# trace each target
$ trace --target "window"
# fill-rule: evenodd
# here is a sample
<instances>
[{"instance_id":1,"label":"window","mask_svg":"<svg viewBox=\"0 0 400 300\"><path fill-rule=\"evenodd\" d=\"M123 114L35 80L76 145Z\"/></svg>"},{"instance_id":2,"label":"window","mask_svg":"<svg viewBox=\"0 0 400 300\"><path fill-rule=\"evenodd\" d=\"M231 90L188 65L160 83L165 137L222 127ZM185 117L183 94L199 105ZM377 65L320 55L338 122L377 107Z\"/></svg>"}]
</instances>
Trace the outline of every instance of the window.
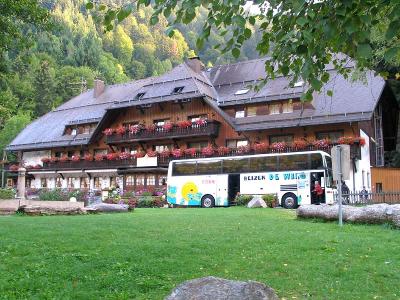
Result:
<instances>
[{"instance_id":1,"label":"window","mask_svg":"<svg viewBox=\"0 0 400 300\"><path fill-rule=\"evenodd\" d=\"M144 186L145 184L145 176L143 175L136 175L136 186L140 185Z\"/></svg>"},{"instance_id":2,"label":"window","mask_svg":"<svg viewBox=\"0 0 400 300\"><path fill-rule=\"evenodd\" d=\"M134 176L132 175L127 175L126 178L126 186L134 186Z\"/></svg>"},{"instance_id":3,"label":"window","mask_svg":"<svg viewBox=\"0 0 400 300\"><path fill-rule=\"evenodd\" d=\"M274 136L270 136L269 139L269 143L271 144L279 142L292 143L293 141L293 135L276 135Z\"/></svg>"},{"instance_id":4,"label":"window","mask_svg":"<svg viewBox=\"0 0 400 300\"><path fill-rule=\"evenodd\" d=\"M163 175L160 175L158 178L158 185L159 185L163 186L167 184L167 176Z\"/></svg>"},{"instance_id":5,"label":"window","mask_svg":"<svg viewBox=\"0 0 400 300\"><path fill-rule=\"evenodd\" d=\"M222 165L221 160L215 160L211 161L207 161L199 162L197 164L197 174L220 174Z\"/></svg>"},{"instance_id":6,"label":"window","mask_svg":"<svg viewBox=\"0 0 400 300\"><path fill-rule=\"evenodd\" d=\"M241 118L245 117L245 113L244 109L239 109L241 110L237 110L235 113L235 118Z\"/></svg>"},{"instance_id":7,"label":"window","mask_svg":"<svg viewBox=\"0 0 400 300\"><path fill-rule=\"evenodd\" d=\"M75 127L73 130L72 128L71 135L77 135L77 130Z\"/></svg>"},{"instance_id":8,"label":"window","mask_svg":"<svg viewBox=\"0 0 400 300\"><path fill-rule=\"evenodd\" d=\"M164 124L170 121L170 119L160 119L158 120L154 120L154 124L157 126L161 126L166 125Z\"/></svg>"},{"instance_id":9,"label":"window","mask_svg":"<svg viewBox=\"0 0 400 300\"><path fill-rule=\"evenodd\" d=\"M299 81L295 83L294 86L295 87L301 87L305 84L304 83L303 81Z\"/></svg>"},{"instance_id":10,"label":"window","mask_svg":"<svg viewBox=\"0 0 400 300\"><path fill-rule=\"evenodd\" d=\"M145 94L145 92L140 92L142 93L138 93L135 97L135 100L139 100L143 98Z\"/></svg>"},{"instance_id":11,"label":"window","mask_svg":"<svg viewBox=\"0 0 400 300\"><path fill-rule=\"evenodd\" d=\"M383 192L383 187L382 183L376 183L376 192L379 193Z\"/></svg>"},{"instance_id":12,"label":"window","mask_svg":"<svg viewBox=\"0 0 400 300\"><path fill-rule=\"evenodd\" d=\"M322 155L317 153L312 153L314 154L310 154L310 164L309 168L312 169L322 169L324 168L323 164ZM330 157L328 157L326 156L328 168L331 168L331 164L332 165Z\"/></svg>"},{"instance_id":13,"label":"window","mask_svg":"<svg viewBox=\"0 0 400 300\"><path fill-rule=\"evenodd\" d=\"M248 140L242 139L243 140L238 140L234 139L236 140L227 140L226 142L226 146L229 148L236 148L240 146L247 146L248 144Z\"/></svg>"},{"instance_id":14,"label":"window","mask_svg":"<svg viewBox=\"0 0 400 300\"><path fill-rule=\"evenodd\" d=\"M255 106L249 106L251 107L247 107L247 117L252 117L257 115L257 107Z\"/></svg>"},{"instance_id":15,"label":"window","mask_svg":"<svg viewBox=\"0 0 400 300\"><path fill-rule=\"evenodd\" d=\"M365 172L366 171L362 170L362 186L365 187Z\"/></svg>"},{"instance_id":16,"label":"window","mask_svg":"<svg viewBox=\"0 0 400 300\"><path fill-rule=\"evenodd\" d=\"M242 158L240 159L229 159L223 160L223 173L240 173L245 172L248 170L249 160L248 158Z\"/></svg>"},{"instance_id":17,"label":"window","mask_svg":"<svg viewBox=\"0 0 400 300\"><path fill-rule=\"evenodd\" d=\"M278 104L270 104L269 107L269 114L271 115L280 114L280 106L282 105Z\"/></svg>"},{"instance_id":18,"label":"window","mask_svg":"<svg viewBox=\"0 0 400 300\"><path fill-rule=\"evenodd\" d=\"M233 94L238 95L242 95L248 93L249 89L241 89L237 91Z\"/></svg>"},{"instance_id":19,"label":"window","mask_svg":"<svg viewBox=\"0 0 400 300\"><path fill-rule=\"evenodd\" d=\"M41 185L42 188L47 188L48 184L47 182L47 178L42 178L40 179Z\"/></svg>"},{"instance_id":20,"label":"window","mask_svg":"<svg viewBox=\"0 0 400 300\"><path fill-rule=\"evenodd\" d=\"M172 149L172 146L170 145L155 145L155 151L159 152L159 153L169 149Z\"/></svg>"},{"instance_id":21,"label":"window","mask_svg":"<svg viewBox=\"0 0 400 300\"><path fill-rule=\"evenodd\" d=\"M89 178L85 177L81 177L80 180L80 188L83 189L88 189L89 187Z\"/></svg>"},{"instance_id":22,"label":"window","mask_svg":"<svg viewBox=\"0 0 400 300\"><path fill-rule=\"evenodd\" d=\"M155 184L155 175L147 175L147 186L154 186Z\"/></svg>"},{"instance_id":23,"label":"window","mask_svg":"<svg viewBox=\"0 0 400 300\"><path fill-rule=\"evenodd\" d=\"M334 142L338 140L339 138L343 137L344 133L343 131L331 131L327 132L320 132L316 133L316 139L319 140L326 139Z\"/></svg>"},{"instance_id":24,"label":"window","mask_svg":"<svg viewBox=\"0 0 400 300\"><path fill-rule=\"evenodd\" d=\"M206 120L207 118L207 114L203 114L201 115L189 116L188 119L189 120L193 123L194 122L198 121L202 119L202 120Z\"/></svg>"},{"instance_id":25,"label":"window","mask_svg":"<svg viewBox=\"0 0 400 300\"><path fill-rule=\"evenodd\" d=\"M103 154L101 155L106 155L108 153L107 150L108 149L95 149L94 151L94 155Z\"/></svg>"},{"instance_id":26,"label":"window","mask_svg":"<svg viewBox=\"0 0 400 300\"><path fill-rule=\"evenodd\" d=\"M177 162L173 164L173 175L192 175L196 173L196 163L194 162Z\"/></svg>"},{"instance_id":27,"label":"window","mask_svg":"<svg viewBox=\"0 0 400 300\"><path fill-rule=\"evenodd\" d=\"M83 133L85 134L89 134L91 131L91 126L89 125L85 125L83 128Z\"/></svg>"},{"instance_id":28,"label":"window","mask_svg":"<svg viewBox=\"0 0 400 300\"><path fill-rule=\"evenodd\" d=\"M249 171L252 172L264 172L277 171L277 157L275 156L269 156L267 157L252 157L250 158Z\"/></svg>"},{"instance_id":29,"label":"window","mask_svg":"<svg viewBox=\"0 0 400 300\"><path fill-rule=\"evenodd\" d=\"M94 177L94 188L98 189L101 188L100 178L98 177Z\"/></svg>"},{"instance_id":30,"label":"window","mask_svg":"<svg viewBox=\"0 0 400 300\"><path fill-rule=\"evenodd\" d=\"M294 170L292 171L301 170L306 170L308 166L307 157L308 156L299 154L300 155L291 155L279 156L278 159L279 171L285 171ZM320 156L321 160L322 163L322 156Z\"/></svg>"},{"instance_id":31,"label":"window","mask_svg":"<svg viewBox=\"0 0 400 300\"><path fill-rule=\"evenodd\" d=\"M129 128L129 127L134 125L138 125L140 123L137 121L131 121L133 122L129 122L123 123L123 125L124 127Z\"/></svg>"},{"instance_id":32,"label":"window","mask_svg":"<svg viewBox=\"0 0 400 300\"><path fill-rule=\"evenodd\" d=\"M172 92L171 94L178 94L182 93L182 92L184 88L184 86L179 86L181 87L175 87Z\"/></svg>"},{"instance_id":33,"label":"window","mask_svg":"<svg viewBox=\"0 0 400 300\"><path fill-rule=\"evenodd\" d=\"M191 148L200 149L204 148L208 146L208 141L201 141L199 142L191 142L187 143L187 148Z\"/></svg>"},{"instance_id":34,"label":"window","mask_svg":"<svg viewBox=\"0 0 400 300\"><path fill-rule=\"evenodd\" d=\"M293 111L293 103L290 101L286 102L285 101L282 105L282 113L292 113Z\"/></svg>"},{"instance_id":35,"label":"window","mask_svg":"<svg viewBox=\"0 0 400 300\"><path fill-rule=\"evenodd\" d=\"M67 187L70 188L74 188L74 179L76 178L68 177L67 180Z\"/></svg>"},{"instance_id":36,"label":"window","mask_svg":"<svg viewBox=\"0 0 400 300\"><path fill-rule=\"evenodd\" d=\"M62 157L64 153L62 152L55 152L55 155L53 155L57 158L61 158Z\"/></svg>"},{"instance_id":37,"label":"window","mask_svg":"<svg viewBox=\"0 0 400 300\"><path fill-rule=\"evenodd\" d=\"M110 187L116 187L116 177L110 177Z\"/></svg>"}]
</instances>

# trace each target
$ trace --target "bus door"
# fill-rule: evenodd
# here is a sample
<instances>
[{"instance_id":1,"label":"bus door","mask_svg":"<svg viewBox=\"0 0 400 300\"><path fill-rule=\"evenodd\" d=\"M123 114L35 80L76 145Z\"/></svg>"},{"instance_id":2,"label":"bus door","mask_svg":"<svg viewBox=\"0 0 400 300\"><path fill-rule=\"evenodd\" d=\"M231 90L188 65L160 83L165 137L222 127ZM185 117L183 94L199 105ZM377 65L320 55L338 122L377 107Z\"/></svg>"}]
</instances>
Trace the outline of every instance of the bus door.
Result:
<instances>
[{"instance_id":1,"label":"bus door","mask_svg":"<svg viewBox=\"0 0 400 300\"><path fill-rule=\"evenodd\" d=\"M309 173L305 172L304 172L297 177L297 201L298 205L302 205L309 204L311 203L310 194L310 184Z\"/></svg>"},{"instance_id":2,"label":"bus door","mask_svg":"<svg viewBox=\"0 0 400 300\"><path fill-rule=\"evenodd\" d=\"M317 172L311 172L310 175L310 188L311 200L311 204L318 203L325 203L325 182L324 171L321 171ZM318 193L314 192L314 191L317 181L319 185L320 185L324 192L319 198L317 194Z\"/></svg>"},{"instance_id":3,"label":"bus door","mask_svg":"<svg viewBox=\"0 0 400 300\"><path fill-rule=\"evenodd\" d=\"M228 199L229 203L235 202L234 201L235 199L237 194L240 192L240 174L229 174L228 177Z\"/></svg>"},{"instance_id":4,"label":"bus door","mask_svg":"<svg viewBox=\"0 0 400 300\"><path fill-rule=\"evenodd\" d=\"M217 175L216 178L216 192L215 205L218 206L227 206L229 205L228 192L228 175Z\"/></svg>"}]
</instances>

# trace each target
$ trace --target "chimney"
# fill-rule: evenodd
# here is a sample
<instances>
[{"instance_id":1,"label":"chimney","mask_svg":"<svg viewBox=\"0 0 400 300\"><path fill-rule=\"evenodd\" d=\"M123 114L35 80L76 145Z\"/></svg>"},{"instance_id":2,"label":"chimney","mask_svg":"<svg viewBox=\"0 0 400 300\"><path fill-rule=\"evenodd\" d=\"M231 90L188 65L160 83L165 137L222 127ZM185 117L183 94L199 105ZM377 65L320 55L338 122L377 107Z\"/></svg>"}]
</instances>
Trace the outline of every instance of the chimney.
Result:
<instances>
[{"instance_id":1,"label":"chimney","mask_svg":"<svg viewBox=\"0 0 400 300\"><path fill-rule=\"evenodd\" d=\"M99 97L104 91L105 89L105 85L104 81L97 79L95 79L94 82L94 90L93 88L94 96L95 98Z\"/></svg>"},{"instance_id":2,"label":"chimney","mask_svg":"<svg viewBox=\"0 0 400 300\"><path fill-rule=\"evenodd\" d=\"M186 62L186 63L191 69L197 73L200 73L204 68L204 64L203 64L198 56L196 56L189 58Z\"/></svg>"}]
</instances>

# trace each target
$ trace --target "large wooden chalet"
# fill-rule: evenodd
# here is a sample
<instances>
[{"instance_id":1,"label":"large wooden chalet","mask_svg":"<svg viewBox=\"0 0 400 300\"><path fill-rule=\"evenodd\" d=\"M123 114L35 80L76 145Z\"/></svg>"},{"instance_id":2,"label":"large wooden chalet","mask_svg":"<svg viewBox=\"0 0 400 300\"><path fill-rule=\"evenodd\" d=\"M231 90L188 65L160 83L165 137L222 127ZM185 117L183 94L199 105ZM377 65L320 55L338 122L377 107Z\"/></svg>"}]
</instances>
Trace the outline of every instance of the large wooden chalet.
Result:
<instances>
[{"instance_id":1,"label":"large wooden chalet","mask_svg":"<svg viewBox=\"0 0 400 300\"><path fill-rule=\"evenodd\" d=\"M80 188L105 189L117 185L125 190L136 189L153 189L165 185L168 163L173 159L214 155L249 154L254 152L295 151L318 149L329 151L334 143L352 143L353 175L347 183L351 190L362 187L371 188L371 166L383 166L385 150L395 150L397 132L398 110L393 94L383 79L369 72L363 80L355 81L346 80L333 69L329 69L331 79L321 93L315 93L311 102L301 103L300 98L306 87L302 81L288 88L288 78L280 77L270 81L258 91L249 88L264 77L264 59L252 60L205 69L199 58L192 58L161 76L108 86L96 79L94 88L77 96L28 125L8 146L7 150L17 153L20 161L28 170L27 186L33 188ZM326 94L327 90L333 90L332 98Z\"/></svg>"}]
</instances>

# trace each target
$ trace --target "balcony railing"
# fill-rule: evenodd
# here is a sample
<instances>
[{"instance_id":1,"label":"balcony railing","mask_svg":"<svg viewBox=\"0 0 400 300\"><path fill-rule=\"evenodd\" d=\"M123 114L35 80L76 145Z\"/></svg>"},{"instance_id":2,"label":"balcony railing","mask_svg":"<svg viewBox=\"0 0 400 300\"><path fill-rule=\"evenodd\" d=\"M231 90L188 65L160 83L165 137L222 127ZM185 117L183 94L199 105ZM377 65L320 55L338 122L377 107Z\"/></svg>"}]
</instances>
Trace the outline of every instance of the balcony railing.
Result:
<instances>
[{"instance_id":1,"label":"balcony railing","mask_svg":"<svg viewBox=\"0 0 400 300\"><path fill-rule=\"evenodd\" d=\"M76 161L68 161L64 162L60 161L43 163L43 169L48 170L76 170L99 169L137 168L137 159L133 157L128 159L107 160L95 161L88 161L84 160ZM236 156L262 154L251 149L247 151L243 148L231 149L228 152L220 153L216 149L212 155L206 155L200 152L198 152L191 154L185 154L183 153L179 156L164 156L158 153L157 158L156 165L150 165L153 167L167 167L171 160L185 159L198 158L213 157ZM335 144L330 144L329 146L321 148L322 147L309 146L302 148L286 147L280 150L268 149L261 153L284 153L308 151L313 151L317 150L324 151L330 154L330 151ZM360 159L361 152L360 148L362 147L357 144L353 144L351 147L351 158L356 158ZM32 171L37 169L27 169Z\"/></svg>"},{"instance_id":2,"label":"balcony railing","mask_svg":"<svg viewBox=\"0 0 400 300\"><path fill-rule=\"evenodd\" d=\"M166 130L160 126L153 131L149 131L144 129L136 133L127 132L121 135L115 133L109 136L106 136L106 143L111 144L130 142L160 139L169 139L189 137L204 136L209 136L214 137L218 136L220 124L218 121L213 120L209 120L206 124L202 125L198 125L194 124L187 128L182 128L175 126L169 130Z\"/></svg>"}]
</instances>

